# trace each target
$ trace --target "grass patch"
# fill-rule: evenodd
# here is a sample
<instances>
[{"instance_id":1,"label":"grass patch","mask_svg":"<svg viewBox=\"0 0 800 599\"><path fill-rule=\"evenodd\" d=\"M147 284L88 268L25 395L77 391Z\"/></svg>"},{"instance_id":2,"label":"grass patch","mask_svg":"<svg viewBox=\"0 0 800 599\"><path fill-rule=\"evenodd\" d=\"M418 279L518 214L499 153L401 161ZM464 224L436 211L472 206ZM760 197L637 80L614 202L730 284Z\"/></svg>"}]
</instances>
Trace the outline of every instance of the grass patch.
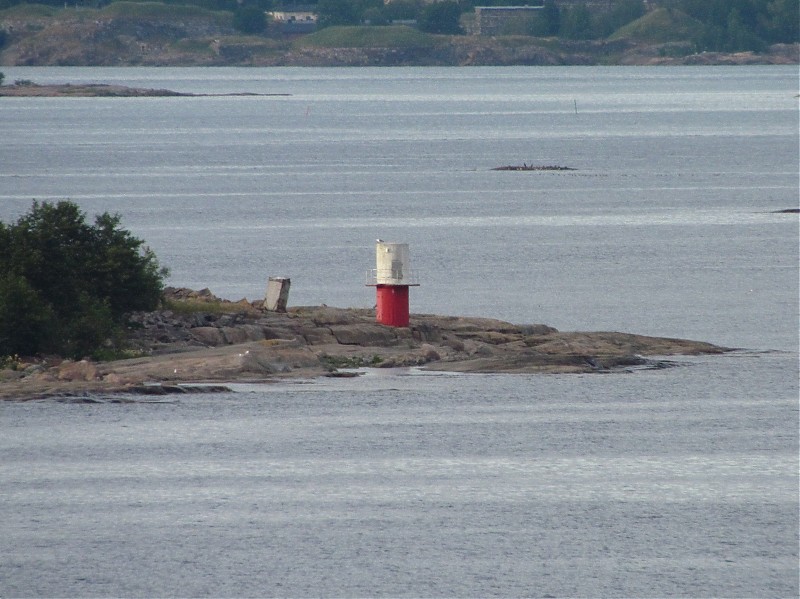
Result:
<instances>
[{"instance_id":1,"label":"grass patch","mask_svg":"<svg viewBox=\"0 0 800 599\"><path fill-rule=\"evenodd\" d=\"M370 26L351 26L329 27L299 39L295 43L295 47L328 48L411 48L430 47L435 45L435 37L404 25L382 27Z\"/></svg>"},{"instance_id":2,"label":"grass patch","mask_svg":"<svg viewBox=\"0 0 800 599\"><path fill-rule=\"evenodd\" d=\"M268 53L278 51L283 51L287 49L287 45L285 41L256 36L240 36L225 36L220 38L220 45L221 49L234 47L239 48L244 48L256 54L263 53Z\"/></svg>"},{"instance_id":3,"label":"grass patch","mask_svg":"<svg viewBox=\"0 0 800 599\"><path fill-rule=\"evenodd\" d=\"M197 54L215 54L211 47L212 40L208 39L184 38L174 43L171 47L177 51L186 52Z\"/></svg>"},{"instance_id":4,"label":"grass patch","mask_svg":"<svg viewBox=\"0 0 800 599\"><path fill-rule=\"evenodd\" d=\"M117 18L121 17L130 18L170 19L193 18L214 19L224 17L230 19L230 13L210 11L196 6L166 4L155 2L128 2L122 1L108 5L97 12L98 16L102 17Z\"/></svg>"},{"instance_id":5,"label":"grass patch","mask_svg":"<svg viewBox=\"0 0 800 599\"><path fill-rule=\"evenodd\" d=\"M250 45L276 47L285 46L285 43L280 40L278 40L261 36L247 35L228 35L220 38L222 45L228 45L232 44L241 45Z\"/></svg>"},{"instance_id":6,"label":"grass patch","mask_svg":"<svg viewBox=\"0 0 800 599\"><path fill-rule=\"evenodd\" d=\"M38 4L20 4L0 11L0 19L15 19L38 18L51 17L61 10L54 7Z\"/></svg>"},{"instance_id":7,"label":"grass patch","mask_svg":"<svg viewBox=\"0 0 800 599\"><path fill-rule=\"evenodd\" d=\"M138 349L127 349L105 348L100 348L91 353L91 358L97 362L107 362L128 359L140 358L148 355L145 351Z\"/></svg>"},{"instance_id":8,"label":"grass patch","mask_svg":"<svg viewBox=\"0 0 800 599\"><path fill-rule=\"evenodd\" d=\"M663 8L658 8L619 29L607 38L610 40L629 39L637 41L656 44L680 41L695 40L701 38L703 31L703 24L679 10Z\"/></svg>"},{"instance_id":9,"label":"grass patch","mask_svg":"<svg viewBox=\"0 0 800 599\"><path fill-rule=\"evenodd\" d=\"M163 20L197 19L209 21L224 25L230 25L233 13L225 11L215 11L196 6L177 4L166 4L158 2L149 2L123 1L113 3L99 9L80 7L72 7L65 9L37 4L23 4L0 10L0 20L11 19L23 20L28 19L58 18L67 21L81 21L91 19L106 19L121 18Z\"/></svg>"},{"instance_id":10,"label":"grass patch","mask_svg":"<svg viewBox=\"0 0 800 599\"><path fill-rule=\"evenodd\" d=\"M214 314L228 314L257 312L254 308L245 306L242 304L230 302L216 301L184 300L172 300L168 299L163 301L162 309L171 311L177 314L185 315L201 313Z\"/></svg>"}]
</instances>

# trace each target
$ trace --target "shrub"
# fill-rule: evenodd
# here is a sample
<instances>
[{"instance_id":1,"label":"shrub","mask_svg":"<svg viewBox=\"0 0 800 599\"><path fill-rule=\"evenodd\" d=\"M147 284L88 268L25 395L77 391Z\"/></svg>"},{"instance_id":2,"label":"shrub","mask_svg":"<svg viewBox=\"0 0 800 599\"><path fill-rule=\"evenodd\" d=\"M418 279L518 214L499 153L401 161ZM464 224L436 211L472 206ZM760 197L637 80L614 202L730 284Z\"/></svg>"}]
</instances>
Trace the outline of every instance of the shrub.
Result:
<instances>
[{"instance_id":1,"label":"shrub","mask_svg":"<svg viewBox=\"0 0 800 599\"><path fill-rule=\"evenodd\" d=\"M163 19L176 19L204 18L212 16L212 12L197 6L168 4L159 2L147 2L121 1L112 3L100 9L100 13L103 17L114 18Z\"/></svg>"},{"instance_id":2,"label":"shrub","mask_svg":"<svg viewBox=\"0 0 800 599\"><path fill-rule=\"evenodd\" d=\"M0 357L15 354L31 355L36 353L52 351L56 333L56 319L52 307L47 304L36 290L32 289L24 277L6 273L0 276Z\"/></svg>"},{"instance_id":3,"label":"shrub","mask_svg":"<svg viewBox=\"0 0 800 599\"><path fill-rule=\"evenodd\" d=\"M403 25L392 25L394 26L376 27L366 26L330 27L298 39L294 43L295 47L350 48L430 48L434 43L434 37Z\"/></svg>"},{"instance_id":4,"label":"shrub","mask_svg":"<svg viewBox=\"0 0 800 599\"><path fill-rule=\"evenodd\" d=\"M73 357L83 357L107 342L116 339L127 311L154 309L160 300L167 271L159 267L156 257L142 242L120 227L120 217L106 213L96 217L94 225L86 224L84 215L74 203L63 201L56 204L34 202L31 211L9 227L0 222L0 355L54 352Z\"/></svg>"},{"instance_id":5,"label":"shrub","mask_svg":"<svg viewBox=\"0 0 800 599\"><path fill-rule=\"evenodd\" d=\"M339 26L354 25L359 22L359 15L356 7L353 3L346 0L319 0L316 6L316 10L318 17L318 28L322 29L333 26Z\"/></svg>"},{"instance_id":6,"label":"shrub","mask_svg":"<svg viewBox=\"0 0 800 599\"><path fill-rule=\"evenodd\" d=\"M265 12L260 8L256 6L245 6L235 10L233 18L233 25L235 29L243 33L250 34L255 34L263 32L266 28L267 24Z\"/></svg>"},{"instance_id":7,"label":"shrub","mask_svg":"<svg viewBox=\"0 0 800 599\"><path fill-rule=\"evenodd\" d=\"M703 33L703 27L701 23L678 10L670 10L659 8L649 12L642 17L622 27L612 34L609 39L613 40L620 39L631 39L648 43L660 44L664 43L686 41L696 41L700 39Z\"/></svg>"},{"instance_id":8,"label":"shrub","mask_svg":"<svg viewBox=\"0 0 800 599\"><path fill-rule=\"evenodd\" d=\"M428 33L447 34L458 34L463 33L459 23L459 19L461 14L461 9L458 3L453 1L445 0L445 1L428 4L422 10L418 18L418 26L420 30Z\"/></svg>"}]
</instances>

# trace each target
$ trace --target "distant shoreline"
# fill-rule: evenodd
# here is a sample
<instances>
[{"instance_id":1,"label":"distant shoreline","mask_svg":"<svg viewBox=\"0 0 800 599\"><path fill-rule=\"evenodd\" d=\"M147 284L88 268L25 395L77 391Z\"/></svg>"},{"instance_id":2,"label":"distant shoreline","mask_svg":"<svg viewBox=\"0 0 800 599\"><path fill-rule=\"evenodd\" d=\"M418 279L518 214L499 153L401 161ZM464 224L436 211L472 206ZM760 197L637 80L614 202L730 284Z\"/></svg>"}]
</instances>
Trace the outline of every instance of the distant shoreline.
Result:
<instances>
[{"instance_id":1,"label":"distant shoreline","mask_svg":"<svg viewBox=\"0 0 800 599\"><path fill-rule=\"evenodd\" d=\"M52 84L42 85L31 82L0 86L0 97L197 97L220 96L287 96L291 94L281 93L244 93L204 94L186 93L163 89L137 88L119 85L103 84Z\"/></svg>"}]
</instances>

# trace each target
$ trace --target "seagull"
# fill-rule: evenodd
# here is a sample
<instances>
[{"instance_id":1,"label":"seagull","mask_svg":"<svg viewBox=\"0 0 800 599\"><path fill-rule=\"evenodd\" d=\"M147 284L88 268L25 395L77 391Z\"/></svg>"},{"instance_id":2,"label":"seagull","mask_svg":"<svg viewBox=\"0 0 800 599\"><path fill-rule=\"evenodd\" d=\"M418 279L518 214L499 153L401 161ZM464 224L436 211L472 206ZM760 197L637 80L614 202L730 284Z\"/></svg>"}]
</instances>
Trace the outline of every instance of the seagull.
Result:
<instances>
[{"instance_id":1,"label":"seagull","mask_svg":"<svg viewBox=\"0 0 800 599\"><path fill-rule=\"evenodd\" d=\"M377 241L375 242L379 243L383 243L383 240L379 238L375 240Z\"/></svg>"}]
</instances>

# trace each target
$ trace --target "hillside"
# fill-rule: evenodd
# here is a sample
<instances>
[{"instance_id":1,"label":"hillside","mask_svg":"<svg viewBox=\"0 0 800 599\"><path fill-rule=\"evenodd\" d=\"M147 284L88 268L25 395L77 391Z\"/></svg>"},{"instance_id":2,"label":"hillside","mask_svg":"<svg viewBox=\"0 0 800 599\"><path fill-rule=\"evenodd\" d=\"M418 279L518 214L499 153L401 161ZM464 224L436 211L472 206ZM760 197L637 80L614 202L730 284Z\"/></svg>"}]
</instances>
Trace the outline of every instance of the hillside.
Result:
<instances>
[{"instance_id":1,"label":"hillside","mask_svg":"<svg viewBox=\"0 0 800 599\"><path fill-rule=\"evenodd\" d=\"M101 9L76 8L58 9L37 5L20 5L0 12L0 65L15 66L359 66L552 65L639 64L794 64L798 63L798 45L775 45L758 54L750 52L732 54L694 53L692 19L657 10L617 31L608 40L582 41L524 36L431 35L406 26L374 27L331 27L303 37L287 37L270 28L264 35L241 35L234 30L232 13L177 5L117 2Z\"/></svg>"},{"instance_id":2,"label":"hillside","mask_svg":"<svg viewBox=\"0 0 800 599\"><path fill-rule=\"evenodd\" d=\"M648 13L642 17L624 26L612 34L609 39L614 40L625 39L636 40L652 44L676 42L683 42L699 38L702 33L702 24L680 11L663 8L659 8Z\"/></svg>"}]
</instances>

